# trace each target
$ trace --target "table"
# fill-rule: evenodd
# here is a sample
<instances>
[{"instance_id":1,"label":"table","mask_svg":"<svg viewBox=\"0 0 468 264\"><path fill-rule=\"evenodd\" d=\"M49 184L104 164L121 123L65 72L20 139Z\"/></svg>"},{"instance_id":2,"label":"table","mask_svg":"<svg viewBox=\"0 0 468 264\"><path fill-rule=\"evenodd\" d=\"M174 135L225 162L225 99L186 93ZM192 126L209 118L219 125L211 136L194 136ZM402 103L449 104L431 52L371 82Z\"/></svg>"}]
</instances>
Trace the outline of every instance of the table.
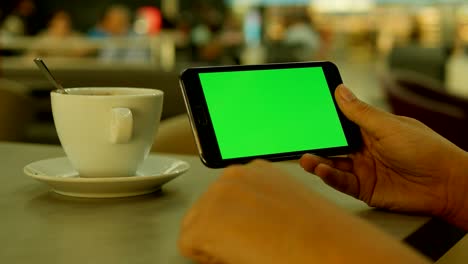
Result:
<instances>
[{"instance_id":1,"label":"table","mask_svg":"<svg viewBox=\"0 0 468 264\"><path fill-rule=\"evenodd\" d=\"M103 199L87 199L62 196L51 192L48 187L24 175L21 169L30 162L64 155L63 150L57 146L11 143L2 142L0 146L0 167L3 171L0 175L0 208L2 209L0 263L176 263L191 263L179 255L176 245L180 222L185 212L210 183L214 181L221 171L205 168L196 156L170 155L176 158L185 160L191 164L191 170L164 186L162 192L133 198ZM396 214L369 208L366 204L334 190L324 184L317 178L306 173L294 162L282 162L277 165L283 167L308 186L350 212L363 218L378 226L398 239L403 239L417 230L428 221L429 217Z\"/></svg>"}]
</instances>

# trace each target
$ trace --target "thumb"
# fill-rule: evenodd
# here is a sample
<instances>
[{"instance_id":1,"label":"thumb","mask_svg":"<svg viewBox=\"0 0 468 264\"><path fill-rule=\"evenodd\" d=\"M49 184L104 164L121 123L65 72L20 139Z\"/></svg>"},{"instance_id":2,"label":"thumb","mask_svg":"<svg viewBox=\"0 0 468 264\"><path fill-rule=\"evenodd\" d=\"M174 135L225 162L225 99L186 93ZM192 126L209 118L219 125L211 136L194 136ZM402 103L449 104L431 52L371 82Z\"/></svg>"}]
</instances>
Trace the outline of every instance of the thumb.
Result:
<instances>
[{"instance_id":1,"label":"thumb","mask_svg":"<svg viewBox=\"0 0 468 264\"><path fill-rule=\"evenodd\" d=\"M383 125L387 120L391 119L391 114L390 114L372 106L360 100L344 85L340 84L335 91L335 97L339 107L345 116L350 120L356 124L363 130L375 136L378 136L386 131Z\"/></svg>"}]
</instances>

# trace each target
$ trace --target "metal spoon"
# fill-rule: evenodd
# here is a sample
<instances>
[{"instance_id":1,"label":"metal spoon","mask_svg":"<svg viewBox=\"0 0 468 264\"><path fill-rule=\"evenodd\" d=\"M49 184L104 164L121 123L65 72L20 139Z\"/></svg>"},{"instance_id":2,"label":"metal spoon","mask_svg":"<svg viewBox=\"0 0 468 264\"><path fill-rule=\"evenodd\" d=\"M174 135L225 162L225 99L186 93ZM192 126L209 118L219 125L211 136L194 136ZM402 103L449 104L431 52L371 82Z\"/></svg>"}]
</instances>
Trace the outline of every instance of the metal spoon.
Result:
<instances>
[{"instance_id":1,"label":"metal spoon","mask_svg":"<svg viewBox=\"0 0 468 264\"><path fill-rule=\"evenodd\" d=\"M38 67L41 71L47 78L57 89L57 91L58 93L67 94L66 90L63 87L53 76L42 59L40 58L35 58L34 61Z\"/></svg>"}]
</instances>

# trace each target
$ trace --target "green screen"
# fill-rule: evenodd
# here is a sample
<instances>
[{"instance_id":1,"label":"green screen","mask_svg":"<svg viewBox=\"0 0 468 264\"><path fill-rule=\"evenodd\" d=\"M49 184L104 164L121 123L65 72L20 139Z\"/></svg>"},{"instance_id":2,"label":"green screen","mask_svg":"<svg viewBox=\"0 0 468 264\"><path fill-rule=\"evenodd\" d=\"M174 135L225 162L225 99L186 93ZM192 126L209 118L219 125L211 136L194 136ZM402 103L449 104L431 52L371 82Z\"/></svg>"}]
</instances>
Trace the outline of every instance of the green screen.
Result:
<instances>
[{"instance_id":1,"label":"green screen","mask_svg":"<svg viewBox=\"0 0 468 264\"><path fill-rule=\"evenodd\" d=\"M200 79L222 158L225 159L319 149L333 147L348 146L322 67L302 68L204 73L199 74Z\"/></svg>"}]
</instances>

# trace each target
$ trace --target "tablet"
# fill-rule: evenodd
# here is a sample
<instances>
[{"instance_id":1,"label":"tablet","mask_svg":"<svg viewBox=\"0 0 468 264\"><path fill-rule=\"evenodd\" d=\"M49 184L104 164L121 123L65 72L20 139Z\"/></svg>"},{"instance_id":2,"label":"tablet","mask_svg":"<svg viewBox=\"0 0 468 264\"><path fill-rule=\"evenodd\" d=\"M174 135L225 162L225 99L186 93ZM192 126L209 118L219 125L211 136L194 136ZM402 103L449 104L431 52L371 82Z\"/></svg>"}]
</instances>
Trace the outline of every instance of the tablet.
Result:
<instances>
[{"instance_id":1,"label":"tablet","mask_svg":"<svg viewBox=\"0 0 468 264\"><path fill-rule=\"evenodd\" d=\"M180 76L180 82L189 117L201 159L207 167L218 168L237 163L244 163L257 158L275 161L279 160L296 159L305 153L312 153L323 156L333 156L347 154L356 150L361 145L361 135L358 127L344 116L337 105L334 96L335 89L342 81L338 69L333 63L327 61L235 66L199 67L185 69Z\"/></svg>"}]
</instances>

